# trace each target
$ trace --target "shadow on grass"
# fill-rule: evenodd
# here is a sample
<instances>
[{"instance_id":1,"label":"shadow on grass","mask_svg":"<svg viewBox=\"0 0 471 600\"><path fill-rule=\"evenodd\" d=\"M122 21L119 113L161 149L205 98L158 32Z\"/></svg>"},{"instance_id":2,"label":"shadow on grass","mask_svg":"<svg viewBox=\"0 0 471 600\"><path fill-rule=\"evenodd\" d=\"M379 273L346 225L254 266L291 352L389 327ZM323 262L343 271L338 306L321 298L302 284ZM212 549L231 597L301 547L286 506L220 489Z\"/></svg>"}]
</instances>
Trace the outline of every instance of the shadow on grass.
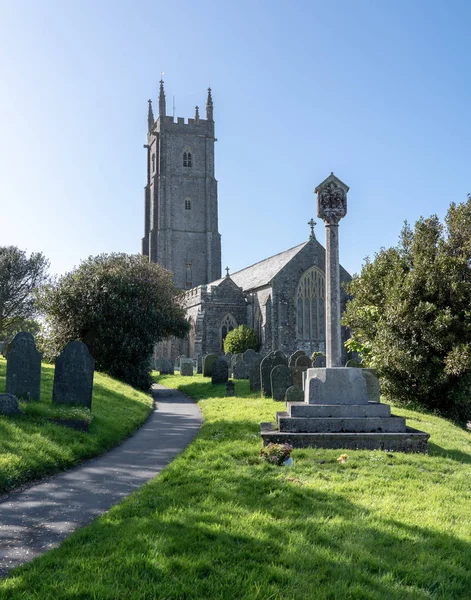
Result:
<instances>
[{"instance_id":1,"label":"shadow on grass","mask_svg":"<svg viewBox=\"0 0 471 600\"><path fill-rule=\"evenodd\" d=\"M377 520L374 511L356 505L340 495L320 491L281 479L277 468L261 465L249 474L233 476L228 472L191 471L191 463L177 472L173 471L149 484L105 517L64 543L60 549L19 570L0 597L15 598L30 592L33 597L45 597L54 588L56 598L239 598L371 598L401 600L408 598L469 598L471 545L456 537L427 528L409 526L395 520Z\"/></svg>"},{"instance_id":2,"label":"shadow on grass","mask_svg":"<svg viewBox=\"0 0 471 600\"><path fill-rule=\"evenodd\" d=\"M471 464L471 455L455 449L446 449L434 443L429 441L428 443L429 453L432 456L440 456L446 458L451 459L460 463Z\"/></svg>"}]
</instances>

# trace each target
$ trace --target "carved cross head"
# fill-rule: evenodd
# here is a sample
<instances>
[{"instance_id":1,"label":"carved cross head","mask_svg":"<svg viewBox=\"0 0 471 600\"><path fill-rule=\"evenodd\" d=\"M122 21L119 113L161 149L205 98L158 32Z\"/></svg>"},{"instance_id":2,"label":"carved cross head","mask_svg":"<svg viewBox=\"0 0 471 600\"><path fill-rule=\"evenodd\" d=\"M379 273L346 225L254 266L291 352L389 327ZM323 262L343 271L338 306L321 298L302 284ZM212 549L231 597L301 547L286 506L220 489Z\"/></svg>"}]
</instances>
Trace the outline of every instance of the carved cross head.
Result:
<instances>
[{"instance_id":1,"label":"carved cross head","mask_svg":"<svg viewBox=\"0 0 471 600\"><path fill-rule=\"evenodd\" d=\"M335 225L347 214L347 195L349 187L340 180L331 172L331 175L316 187L315 192L317 195L317 212L318 216L328 224Z\"/></svg>"}]
</instances>

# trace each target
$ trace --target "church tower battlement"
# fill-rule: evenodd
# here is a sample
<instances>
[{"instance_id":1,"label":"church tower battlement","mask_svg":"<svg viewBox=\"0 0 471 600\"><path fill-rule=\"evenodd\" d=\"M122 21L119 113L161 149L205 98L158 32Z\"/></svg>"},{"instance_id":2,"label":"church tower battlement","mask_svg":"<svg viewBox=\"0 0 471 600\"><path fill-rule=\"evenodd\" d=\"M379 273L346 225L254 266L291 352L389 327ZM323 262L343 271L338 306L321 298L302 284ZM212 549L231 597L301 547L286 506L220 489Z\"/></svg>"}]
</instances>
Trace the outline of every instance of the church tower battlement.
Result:
<instances>
[{"instance_id":1,"label":"church tower battlement","mask_svg":"<svg viewBox=\"0 0 471 600\"><path fill-rule=\"evenodd\" d=\"M151 100L149 100L148 116L147 157L147 183L145 187L145 217L144 236L142 240L142 254L148 256L150 261L161 265L173 273L176 286L181 289L188 289L219 279L221 275L221 237L218 231L218 215L217 182L215 178L214 153L214 127L212 94L209 87L206 108L206 120L199 117L199 106L195 107L195 116L186 120L180 117L175 122L173 117L166 114L166 101L163 81L161 79L159 95L159 113L155 120Z\"/></svg>"}]
</instances>

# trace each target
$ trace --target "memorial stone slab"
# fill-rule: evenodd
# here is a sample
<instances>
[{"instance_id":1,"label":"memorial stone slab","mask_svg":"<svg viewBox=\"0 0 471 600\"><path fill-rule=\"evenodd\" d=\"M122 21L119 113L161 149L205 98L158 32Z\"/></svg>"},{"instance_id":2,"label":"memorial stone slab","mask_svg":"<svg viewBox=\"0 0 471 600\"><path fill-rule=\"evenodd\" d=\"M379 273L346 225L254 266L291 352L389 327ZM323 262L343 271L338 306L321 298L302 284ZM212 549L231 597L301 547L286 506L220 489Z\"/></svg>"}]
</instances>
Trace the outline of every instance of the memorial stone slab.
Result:
<instances>
[{"instance_id":1,"label":"memorial stone slab","mask_svg":"<svg viewBox=\"0 0 471 600\"><path fill-rule=\"evenodd\" d=\"M95 365L95 361L91 356L86 345L80 341L71 341L64 348L56 360L55 365L52 402L55 404L77 404L91 408L92 403L93 381Z\"/></svg>"},{"instance_id":2,"label":"memorial stone slab","mask_svg":"<svg viewBox=\"0 0 471 600\"><path fill-rule=\"evenodd\" d=\"M310 358L306 355L304 356L299 356L296 360L295 366L298 367L312 368L312 362Z\"/></svg>"},{"instance_id":3,"label":"memorial stone slab","mask_svg":"<svg viewBox=\"0 0 471 600\"><path fill-rule=\"evenodd\" d=\"M182 358L180 361L180 374L183 376L193 376L193 360L188 358Z\"/></svg>"},{"instance_id":4,"label":"memorial stone slab","mask_svg":"<svg viewBox=\"0 0 471 600\"><path fill-rule=\"evenodd\" d=\"M228 380L228 367L227 362L221 359L222 358L217 358L212 364L212 369L211 380L213 385L220 384L226 384Z\"/></svg>"},{"instance_id":5,"label":"memorial stone slab","mask_svg":"<svg viewBox=\"0 0 471 600\"><path fill-rule=\"evenodd\" d=\"M250 391L254 392L255 391L261 391L260 366L260 361L256 362L253 362L250 367L249 374L249 383Z\"/></svg>"},{"instance_id":6,"label":"memorial stone slab","mask_svg":"<svg viewBox=\"0 0 471 600\"><path fill-rule=\"evenodd\" d=\"M249 377L249 365L243 360L237 362L234 366L233 371L233 375L234 379L248 379Z\"/></svg>"},{"instance_id":7,"label":"memorial stone slab","mask_svg":"<svg viewBox=\"0 0 471 600\"><path fill-rule=\"evenodd\" d=\"M286 402L303 402L304 400L304 391L299 387L293 385L289 387L286 391L285 398Z\"/></svg>"},{"instance_id":8,"label":"memorial stone slab","mask_svg":"<svg viewBox=\"0 0 471 600\"><path fill-rule=\"evenodd\" d=\"M162 358L161 360L160 367L160 374L163 375L174 375L174 361L170 359L166 359Z\"/></svg>"},{"instance_id":9,"label":"memorial stone slab","mask_svg":"<svg viewBox=\"0 0 471 600\"><path fill-rule=\"evenodd\" d=\"M212 375L212 368L213 364L218 358L217 354L212 353L205 356L203 360L203 376L206 377L211 377Z\"/></svg>"},{"instance_id":10,"label":"memorial stone slab","mask_svg":"<svg viewBox=\"0 0 471 600\"><path fill-rule=\"evenodd\" d=\"M272 395L273 399L279 401L284 400L287 389L293 385L291 373L289 367L283 364L282 365L278 365L273 368L270 375L272 391Z\"/></svg>"},{"instance_id":11,"label":"memorial stone slab","mask_svg":"<svg viewBox=\"0 0 471 600\"><path fill-rule=\"evenodd\" d=\"M39 401L40 397L41 363L41 355L36 348L34 338L30 332L20 332L14 337L7 354L6 383L6 392L15 396L20 399Z\"/></svg>"},{"instance_id":12,"label":"memorial stone slab","mask_svg":"<svg viewBox=\"0 0 471 600\"><path fill-rule=\"evenodd\" d=\"M24 414L22 410L19 407L17 398L13 395L8 393L2 393L0 396L0 414L8 415L17 414Z\"/></svg>"},{"instance_id":13,"label":"memorial stone slab","mask_svg":"<svg viewBox=\"0 0 471 600\"><path fill-rule=\"evenodd\" d=\"M272 392L270 376L272 370L275 366L280 365L288 365L285 357L278 356L272 353L263 359L260 364L260 372L261 390L263 395L268 397L272 397Z\"/></svg>"},{"instance_id":14,"label":"memorial stone slab","mask_svg":"<svg viewBox=\"0 0 471 600\"><path fill-rule=\"evenodd\" d=\"M288 364L288 366L292 367L296 366L296 361L299 356L306 356L306 354L304 351L300 350L299 350L295 352L289 357Z\"/></svg>"}]
</instances>

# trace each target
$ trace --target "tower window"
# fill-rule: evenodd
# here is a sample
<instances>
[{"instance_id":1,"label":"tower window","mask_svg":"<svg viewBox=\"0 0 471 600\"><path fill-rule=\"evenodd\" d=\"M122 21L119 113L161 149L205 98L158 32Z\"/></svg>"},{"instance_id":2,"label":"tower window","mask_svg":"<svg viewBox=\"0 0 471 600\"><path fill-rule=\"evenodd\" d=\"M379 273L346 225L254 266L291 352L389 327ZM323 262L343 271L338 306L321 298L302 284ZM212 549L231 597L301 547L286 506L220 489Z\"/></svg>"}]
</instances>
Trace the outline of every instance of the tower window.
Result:
<instances>
[{"instance_id":1,"label":"tower window","mask_svg":"<svg viewBox=\"0 0 471 600\"><path fill-rule=\"evenodd\" d=\"M191 152L184 152L183 155L183 167L192 167L192 156Z\"/></svg>"},{"instance_id":2,"label":"tower window","mask_svg":"<svg viewBox=\"0 0 471 600\"><path fill-rule=\"evenodd\" d=\"M152 172L156 171L155 170L155 153L153 153L152 156Z\"/></svg>"},{"instance_id":3,"label":"tower window","mask_svg":"<svg viewBox=\"0 0 471 600\"><path fill-rule=\"evenodd\" d=\"M185 199L185 210L191 210L191 199Z\"/></svg>"},{"instance_id":4,"label":"tower window","mask_svg":"<svg viewBox=\"0 0 471 600\"><path fill-rule=\"evenodd\" d=\"M185 266L186 274L186 289L191 289L192 287L192 263L188 262L187 262Z\"/></svg>"}]
</instances>

